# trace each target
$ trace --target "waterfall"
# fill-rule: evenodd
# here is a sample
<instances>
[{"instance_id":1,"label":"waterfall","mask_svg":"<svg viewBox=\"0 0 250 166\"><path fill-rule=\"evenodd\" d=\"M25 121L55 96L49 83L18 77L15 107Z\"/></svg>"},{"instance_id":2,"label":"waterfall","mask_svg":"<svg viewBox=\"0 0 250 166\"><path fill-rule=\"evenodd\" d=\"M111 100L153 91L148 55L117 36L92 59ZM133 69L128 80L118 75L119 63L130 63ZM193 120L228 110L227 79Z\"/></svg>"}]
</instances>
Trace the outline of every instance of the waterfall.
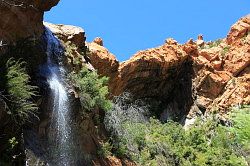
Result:
<instances>
[{"instance_id":1,"label":"waterfall","mask_svg":"<svg viewBox=\"0 0 250 166\"><path fill-rule=\"evenodd\" d=\"M56 60L60 61L60 58L64 51L58 39L54 36L50 30L46 28L45 35L47 39L47 51L46 51L48 59L47 60L47 66L46 64L48 74L47 79L51 93L51 99L53 100L51 103L52 114L50 128L49 139L51 146L50 150L53 162L51 160L52 165L65 166L72 165L71 142L71 129L70 124L69 103L69 99L63 78L64 69L63 69L62 65L58 64L52 60Z\"/></svg>"}]
</instances>

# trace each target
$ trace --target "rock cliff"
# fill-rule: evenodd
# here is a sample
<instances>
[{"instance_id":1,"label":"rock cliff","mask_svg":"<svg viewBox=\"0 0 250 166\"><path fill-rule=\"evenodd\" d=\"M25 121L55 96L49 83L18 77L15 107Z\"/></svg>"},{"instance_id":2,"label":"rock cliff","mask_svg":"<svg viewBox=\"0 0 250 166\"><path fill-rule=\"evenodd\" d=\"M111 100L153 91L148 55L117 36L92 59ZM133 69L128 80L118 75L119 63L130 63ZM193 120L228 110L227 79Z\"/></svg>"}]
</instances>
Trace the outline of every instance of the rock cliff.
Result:
<instances>
[{"instance_id":1,"label":"rock cliff","mask_svg":"<svg viewBox=\"0 0 250 166\"><path fill-rule=\"evenodd\" d=\"M89 55L92 65L98 70L99 74L109 76L110 78L109 88L112 95L118 95L126 91L130 92L138 98L158 98L165 103L178 103L181 101L175 98L184 99L193 96L193 102L202 110L208 110L219 109L223 114L232 106L238 104L250 104L250 99L249 95L250 91L249 69L250 61L250 15L242 18L236 23L231 28L226 39L222 39L212 42L205 42L201 34L196 41L190 40L184 44L178 44L174 39L167 39L162 46L138 52L127 61L119 63L113 54L95 40L87 45L90 51ZM189 112L190 107L186 107L182 113ZM181 104L191 105L192 101L188 101Z\"/></svg>"},{"instance_id":2,"label":"rock cliff","mask_svg":"<svg viewBox=\"0 0 250 166\"><path fill-rule=\"evenodd\" d=\"M43 16L44 12L49 10L59 2L59 0L24 0L20 1L8 0L1 0L0 3L0 41L4 44L12 44L18 40L28 38L32 38L30 39L34 40L40 37L43 32Z\"/></svg>"}]
</instances>

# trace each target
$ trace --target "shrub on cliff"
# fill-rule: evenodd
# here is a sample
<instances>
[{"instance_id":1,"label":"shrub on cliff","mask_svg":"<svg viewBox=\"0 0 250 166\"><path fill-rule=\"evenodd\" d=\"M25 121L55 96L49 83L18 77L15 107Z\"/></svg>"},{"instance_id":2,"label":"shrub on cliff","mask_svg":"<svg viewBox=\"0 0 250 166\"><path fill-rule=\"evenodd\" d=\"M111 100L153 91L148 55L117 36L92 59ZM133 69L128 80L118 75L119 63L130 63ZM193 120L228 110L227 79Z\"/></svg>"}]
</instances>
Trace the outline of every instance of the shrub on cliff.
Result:
<instances>
[{"instance_id":1,"label":"shrub on cliff","mask_svg":"<svg viewBox=\"0 0 250 166\"><path fill-rule=\"evenodd\" d=\"M205 165L236 165L234 166L245 165L244 161L239 154L237 154L234 150L236 143L233 136L227 130L220 126L217 126L218 124L211 121L203 123L200 122L189 130L185 131L179 124L174 122L170 122L163 124L157 120L151 119L149 123L144 124L140 123L136 123L131 125L125 125L127 132L131 142L123 142L127 145L133 142L137 145L137 151L127 151L130 158L142 165L145 165L149 163L152 165L159 165L164 162L167 165L192 165L196 166Z\"/></svg>"},{"instance_id":2,"label":"shrub on cliff","mask_svg":"<svg viewBox=\"0 0 250 166\"><path fill-rule=\"evenodd\" d=\"M18 124L22 124L26 122L29 118L30 115L36 115L34 114L37 109L37 108L36 104L32 101L32 97L35 96L36 91L36 87L34 86L29 85L29 80L30 78L26 71L25 64L26 63L20 60L16 61L12 58L7 61L6 66L6 74L5 79L6 85L5 86L6 93L4 96L5 101L7 105L7 113L10 114L14 121Z\"/></svg>"},{"instance_id":3,"label":"shrub on cliff","mask_svg":"<svg viewBox=\"0 0 250 166\"><path fill-rule=\"evenodd\" d=\"M162 123L158 120L153 118L149 118L145 112L146 105L134 104L137 102L124 102L124 98L123 96L115 102L114 110L108 113L105 118L105 125L108 131L110 131L113 145L113 153L119 156L126 156L140 165L185 165L183 166L191 165L195 166L206 165L229 165L234 166L247 165L242 154L242 150L236 138L235 133L231 131L231 128L220 125L218 118L215 115L208 118L206 120L198 119L194 125L187 130L186 130L178 123L170 121L166 123Z\"/></svg>"},{"instance_id":4,"label":"shrub on cliff","mask_svg":"<svg viewBox=\"0 0 250 166\"><path fill-rule=\"evenodd\" d=\"M235 133L236 134L236 138L237 142L243 147L241 147L242 149L241 153L245 156L248 163L249 165L250 163L250 105L244 105L246 106L242 106L239 108L233 108L231 115L233 128L232 126L231 131Z\"/></svg>"},{"instance_id":5,"label":"shrub on cliff","mask_svg":"<svg viewBox=\"0 0 250 166\"><path fill-rule=\"evenodd\" d=\"M85 67L84 67L77 73L72 72L70 75L70 78L79 93L80 99L83 107L88 110L91 110L97 107L98 107L106 111L111 109L112 105L111 101L107 99L108 92L108 88L106 85L108 81L108 77L99 77L97 73L94 71L90 71Z\"/></svg>"},{"instance_id":6,"label":"shrub on cliff","mask_svg":"<svg viewBox=\"0 0 250 166\"><path fill-rule=\"evenodd\" d=\"M26 65L23 61L19 60L17 61L11 58L5 64L0 67L0 95L1 99L0 99L4 106L4 110L8 113L1 120L2 124L0 125L2 129L5 128L6 130L2 130L2 133L0 133L1 144L0 165L13 165L19 165L23 162L24 156L22 142L22 138L21 131L23 124L29 120L31 115L34 116L37 109L36 104L32 101L32 97L36 94L36 87L30 85L29 80L30 78L26 71L25 65ZM4 63L4 61L1 62Z\"/></svg>"}]
</instances>

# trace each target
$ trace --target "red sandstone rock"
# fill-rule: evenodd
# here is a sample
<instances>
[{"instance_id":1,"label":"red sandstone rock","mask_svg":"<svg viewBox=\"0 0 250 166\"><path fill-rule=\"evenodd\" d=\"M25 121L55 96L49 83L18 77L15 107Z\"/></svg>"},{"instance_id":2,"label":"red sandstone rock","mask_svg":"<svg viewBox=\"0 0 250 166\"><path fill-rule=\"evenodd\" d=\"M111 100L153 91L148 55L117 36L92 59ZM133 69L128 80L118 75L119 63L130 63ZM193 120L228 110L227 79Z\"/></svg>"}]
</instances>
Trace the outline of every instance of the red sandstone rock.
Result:
<instances>
[{"instance_id":1,"label":"red sandstone rock","mask_svg":"<svg viewBox=\"0 0 250 166\"><path fill-rule=\"evenodd\" d=\"M246 15L248 16L242 18L236 23L232 26L227 37L227 42L228 44L232 44L244 36L247 35L247 34L250 30L250 15Z\"/></svg>"},{"instance_id":2,"label":"red sandstone rock","mask_svg":"<svg viewBox=\"0 0 250 166\"><path fill-rule=\"evenodd\" d=\"M44 21L44 25L50 29L53 33L54 34L60 39L64 41L65 43L69 41L76 45L76 46L81 47L85 46L85 33L83 29L79 27L68 25L57 24L53 24L45 22Z\"/></svg>"},{"instance_id":3,"label":"red sandstone rock","mask_svg":"<svg viewBox=\"0 0 250 166\"><path fill-rule=\"evenodd\" d=\"M165 88L169 87L166 84L169 77L171 75L170 70L172 69L178 71L183 63L188 60L188 55L182 50L180 45L176 44L173 40L169 40L166 44L157 48L150 49L136 53L132 58L125 62L120 64L118 71L117 77L110 79L116 80L110 86L111 91L113 95L118 95L126 91L130 92L135 95L139 97L153 96L161 96L163 91L169 91Z\"/></svg>"},{"instance_id":4,"label":"red sandstone rock","mask_svg":"<svg viewBox=\"0 0 250 166\"><path fill-rule=\"evenodd\" d=\"M215 47L208 49L203 49L199 51L199 55L204 57L205 58L209 61L211 61L217 58L221 51L221 48Z\"/></svg>"},{"instance_id":5,"label":"red sandstone rock","mask_svg":"<svg viewBox=\"0 0 250 166\"><path fill-rule=\"evenodd\" d=\"M94 42L90 43L88 43L88 47L90 52L89 56L91 63L95 69L97 69L99 74L101 75L105 75L111 77L118 71L119 63L113 54L108 51L107 49L100 45Z\"/></svg>"},{"instance_id":6,"label":"red sandstone rock","mask_svg":"<svg viewBox=\"0 0 250 166\"><path fill-rule=\"evenodd\" d=\"M239 104L242 105L249 105L250 103L250 74L248 74L242 77L234 78L232 78L229 82L228 80L227 84L225 88L225 92L223 94L213 101L213 103L207 108L211 109L214 108L218 108L222 111L221 114L225 114L226 112L224 111L228 111L232 107Z\"/></svg>"},{"instance_id":7,"label":"red sandstone rock","mask_svg":"<svg viewBox=\"0 0 250 166\"><path fill-rule=\"evenodd\" d=\"M166 39L165 43L171 45L177 45L179 43L177 41L172 38L167 38L169 39Z\"/></svg>"},{"instance_id":8,"label":"red sandstone rock","mask_svg":"<svg viewBox=\"0 0 250 166\"><path fill-rule=\"evenodd\" d=\"M192 56L198 56L198 49L197 45L193 42L194 41L190 39L187 43L183 45L183 50L188 54Z\"/></svg>"},{"instance_id":9,"label":"red sandstone rock","mask_svg":"<svg viewBox=\"0 0 250 166\"><path fill-rule=\"evenodd\" d=\"M18 40L25 38L31 38L35 39L40 37L40 36L43 32L43 22L42 24L44 11L48 10L59 2L59 0L22 0L22 2L18 1L6 0L0 2L0 41L2 41L5 43L9 44Z\"/></svg>"},{"instance_id":10,"label":"red sandstone rock","mask_svg":"<svg viewBox=\"0 0 250 166\"><path fill-rule=\"evenodd\" d=\"M95 38L93 42L101 46L103 46L103 41L100 37L96 37L98 38Z\"/></svg>"},{"instance_id":11,"label":"red sandstone rock","mask_svg":"<svg viewBox=\"0 0 250 166\"><path fill-rule=\"evenodd\" d=\"M204 43L203 36L204 35L199 35L197 40L196 43L198 46L203 46L205 42Z\"/></svg>"},{"instance_id":12,"label":"red sandstone rock","mask_svg":"<svg viewBox=\"0 0 250 166\"><path fill-rule=\"evenodd\" d=\"M218 72L212 73L208 71L206 72L204 77L200 83L200 85L196 88L198 89L198 93L203 96L211 99L215 99L221 92L226 84L230 79L231 78L229 74L226 72Z\"/></svg>"},{"instance_id":13,"label":"red sandstone rock","mask_svg":"<svg viewBox=\"0 0 250 166\"><path fill-rule=\"evenodd\" d=\"M213 60L212 65L215 70L221 70L222 65L222 61L214 61Z\"/></svg>"},{"instance_id":14,"label":"red sandstone rock","mask_svg":"<svg viewBox=\"0 0 250 166\"><path fill-rule=\"evenodd\" d=\"M207 43L204 43L204 48L198 48L196 43L190 40L184 45L179 45L174 39L167 39L164 45L157 48L150 49L136 53L132 58L119 64L113 55L111 57L108 51L95 43L90 44L90 53L92 57L93 66L103 75L111 76L109 85L112 95L118 95L125 91L129 91L140 97L150 97L154 96L160 97L164 93L168 92L168 86L166 80L171 86L175 86L169 78L172 68L179 70L186 60L192 59L193 63L194 74L193 78L194 82L193 86L196 87L198 101L207 108L211 108L213 101L220 100L221 102L221 96L231 96L227 99L230 104L228 104L223 100L221 108L225 109L241 100L245 103L249 103L249 86L241 81L237 94L239 93L239 100L234 100L233 96L238 96L236 95L228 95L232 92L228 88L227 84L232 79L238 80L237 76L240 75L243 77L239 80L245 80L249 73L250 47L250 42L248 36L236 44L228 45L228 41L238 40L248 29L246 24L249 18L242 18L239 22L245 22L243 23L237 23L232 27L227 39L228 40L221 40L221 44L210 47ZM203 40L201 35L197 39ZM111 65L111 62L115 62L116 65Z\"/></svg>"},{"instance_id":15,"label":"red sandstone rock","mask_svg":"<svg viewBox=\"0 0 250 166\"><path fill-rule=\"evenodd\" d=\"M199 34L201 35L198 35L198 40L203 40L203 35Z\"/></svg>"},{"instance_id":16,"label":"red sandstone rock","mask_svg":"<svg viewBox=\"0 0 250 166\"><path fill-rule=\"evenodd\" d=\"M228 71L234 75L235 76L237 76L239 74L246 68L250 65L250 53L249 51L250 47L250 43L239 46L232 46L231 50L230 51L225 59L224 70Z\"/></svg>"}]
</instances>

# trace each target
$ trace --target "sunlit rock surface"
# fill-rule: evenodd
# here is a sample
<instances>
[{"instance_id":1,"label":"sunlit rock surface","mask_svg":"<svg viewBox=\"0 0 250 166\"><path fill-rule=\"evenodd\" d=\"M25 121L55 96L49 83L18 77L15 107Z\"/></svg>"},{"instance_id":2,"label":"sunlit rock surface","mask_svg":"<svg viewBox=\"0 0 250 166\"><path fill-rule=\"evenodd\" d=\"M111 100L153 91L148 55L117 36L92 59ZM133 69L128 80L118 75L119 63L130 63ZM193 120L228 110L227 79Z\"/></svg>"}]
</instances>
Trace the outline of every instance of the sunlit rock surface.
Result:
<instances>
[{"instance_id":1,"label":"sunlit rock surface","mask_svg":"<svg viewBox=\"0 0 250 166\"><path fill-rule=\"evenodd\" d=\"M4 44L11 44L16 41L21 39L30 38L34 40L40 37L43 32L43 16L44 12L49 10L59 2L59 0L24 0L20 1L8 0L2 0L0 3L0 41Z\"/></svg>"},{"instance_id":2,"label":"sunlit rock surface","mask_svg":"<svg viewBox=\"0 0 250 166\"><path fill-rule=\"evenodd\" d=\"M118 95L125 91L129 91L137 97L154 97L167 98L175 97L179 93L171 93L178 84L186 75L190 75L192 79L193 94L195 103L202 109L206 109L210 110L215 107L223 112L227 111L232 106L238 104L250 104L249 94L250 84L249 80L250 50L250 41L249 26L250 19L249 15L240 19L237 23L232 26L226 39L222 39L214 42L204 42L202 35L198 36L198 41L189 40L186 44L181 45L172 39L166 40L165 44L159 47L138 52L128 60L117 65L112 65L117 63L116 58L104 47L93 42L89 44L90 56L91 62L101 75L105 75L110 77L110 92L114 95ZM192 62L192 72L188 72L184 67L187 62ZM179 87L180 91L186 90L187 86ZM178 75L184 69L182 77L177 79ZM109 66L102 64L110 64ZM164 101L169 102L169 100Z\"/></svg>"}]
</instances>

